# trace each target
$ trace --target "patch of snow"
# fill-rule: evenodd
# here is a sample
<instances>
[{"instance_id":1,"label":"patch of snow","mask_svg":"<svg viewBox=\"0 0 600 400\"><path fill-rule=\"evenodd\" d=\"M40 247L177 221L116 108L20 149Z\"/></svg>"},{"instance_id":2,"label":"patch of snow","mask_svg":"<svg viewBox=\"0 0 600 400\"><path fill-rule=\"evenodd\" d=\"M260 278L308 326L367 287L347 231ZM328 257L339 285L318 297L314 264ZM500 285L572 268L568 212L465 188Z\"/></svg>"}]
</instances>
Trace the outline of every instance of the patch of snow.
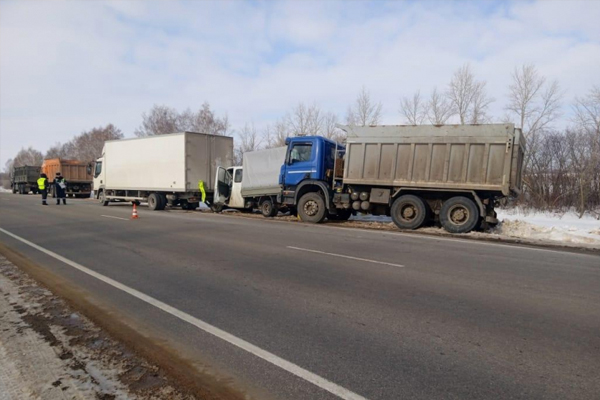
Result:
<instances>
[{"instance_id":1,"label":"patch of snow","mask_svg":"<svg viewBox=\"0 0 600 400\"><path fill-rule=\"evenodd\" d=\"M498 226L486 233L473 233L478 235L492 234L498 237L543 240L541 241L577 244L589 244L600 247L600 221L591 215L587 214L580 218L573 212L562 214L528 211L516 208L508 210L497 209L498 218L500 222ZM359 215L351 217L349 221L389 223L393 221L387 216ZM422 228L423 231L440 229L438 228Z\"/></svg>"},{"instance_id":2,"label":"patch of snow","mask_svg":"<svg viewBox=\"0 0 600 400\"><path fill-rule=\"evenodd\" d=\"M600 221L592 216L587 214L580 218L574 212L570 212L563 214L559 214L548 212L529 212L518 208L507 210L496 210L498 214L498 219L502 222L491 232L501 235L510 237L540 239L558 242L569 243L586 243L600 246Z\"/></svg>"},{"instance_id":3,"label":"patch of snow","mask_svg":"<svg viewBox=\"0 0 600 400\"><path fill-rule=\"evenodd\" d=\"M0 193L11 193L13 192L9 189L3 188L5 187L0 186Z\"/></svg>"}]
</instances>

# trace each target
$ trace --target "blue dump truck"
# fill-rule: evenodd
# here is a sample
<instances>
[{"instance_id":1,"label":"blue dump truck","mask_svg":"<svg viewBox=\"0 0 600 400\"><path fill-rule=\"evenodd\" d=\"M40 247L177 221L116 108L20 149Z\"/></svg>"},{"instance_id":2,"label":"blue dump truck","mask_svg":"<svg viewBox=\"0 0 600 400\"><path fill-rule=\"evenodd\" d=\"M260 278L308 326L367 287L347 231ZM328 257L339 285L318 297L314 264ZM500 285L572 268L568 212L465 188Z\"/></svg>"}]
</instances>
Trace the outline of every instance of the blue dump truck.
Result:
<instances>
[{"instance_id":1,"label":"blue dump truck","mask_svg":"<svg viewBox=\"0 0 600 400\"><path fill-rule=\"evenodd\" d=\"M234 208L260 208L265 216L274 216L277 209L289 209L305 222L319 223L325 220L346 220L353 214L389 215L399 229L414 229L437 221L450 233L465 233L483 225L493 225L498 222L494 208L502 198L519 195L521 188L521 173L525 149L525 140L520 130L509 124L490 124L486 125L398 126L372 126L368 127L338 126L347 133L346 143L342 145L322 137L314 136L288 138L275 192L272 186L264 196L254 189L251 197L242 196L247 165L218 173L216 193L226 191L226 196L217 196L222 205L227 207L234 194L234 179L241 188L242 198ZM253 175L260 175L260 168L253 168Z\"/></svg>"}]
</instances>

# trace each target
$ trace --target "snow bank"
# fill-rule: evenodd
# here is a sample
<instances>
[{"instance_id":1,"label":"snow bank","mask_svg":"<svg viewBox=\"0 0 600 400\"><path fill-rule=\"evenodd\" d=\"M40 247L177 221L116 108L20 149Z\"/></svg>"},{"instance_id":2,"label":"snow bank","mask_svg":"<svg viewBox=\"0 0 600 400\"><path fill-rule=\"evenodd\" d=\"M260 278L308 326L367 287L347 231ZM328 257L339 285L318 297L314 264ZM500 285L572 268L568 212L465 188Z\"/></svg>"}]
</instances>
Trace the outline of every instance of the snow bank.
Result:
<instances>
[{"instance_id":1,"label":"snow bank","mask_svg":"<svg viewBox=\"0 0 600 400\"><path fill-rule=\"evenodd\" d=\"M498 227L492 230L492 233L515 238L523 238L540 239L557 242L568 243L586 243L600 246L600 220L588 215L579 218L575 213L571 212L562 215L548 212L528 212L521 209L512 209L510 210L497 210L498 218L501 222Z\"/></svg>"},{"instance_id":2,"label":"snow bank","mask_svg":"<svg viewBox=\"0 0 600 400\"><path fill-rule=\"evenodd\" d=\"M530 212L519 209L497 210L499 222L498 226L486 233L475 232L468 234L478 236L490 234L498 238L506 238L531 239L558 244L562 243L569 244L587 244L600 247L600 221L589 214L580 219L576 213L557 214L546 212ZM351 217L350 221L386 223L391 222L391 218L386 216L368 216L358 215ZM422 231L438 231L440 228L423 228Z\"/></svg>"},{"instance_id":3,"label":"snow bank","mask_svg":"<svg viewBox=\"0 0 600 400\"><path fill-rule=\"evenodd\" d=\"M0 186L0 193L12 193L12 191L3 187Z\"/></svg>"}]
</instances>

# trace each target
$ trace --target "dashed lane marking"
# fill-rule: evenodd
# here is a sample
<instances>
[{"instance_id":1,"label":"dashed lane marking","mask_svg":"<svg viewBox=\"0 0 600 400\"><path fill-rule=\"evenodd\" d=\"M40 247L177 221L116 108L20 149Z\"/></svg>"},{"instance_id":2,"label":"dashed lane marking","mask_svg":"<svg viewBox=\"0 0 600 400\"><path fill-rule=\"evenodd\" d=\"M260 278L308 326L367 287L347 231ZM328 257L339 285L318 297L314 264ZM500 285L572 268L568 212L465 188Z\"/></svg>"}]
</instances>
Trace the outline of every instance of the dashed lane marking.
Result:
<instances>
[{"instance_id":1,"label":"dashed lane marking","mask_svg":"<svg viewBox=\"0 0 600 400\"><path fill-rule=\"evenodd\" d=\"M322 251L302 248L291 246L285 246L290 249L308 252L332 256L360 261L377 264L380 264L402 268L406 267L404 265L386 262L368 259L339 254L334 253L330 253Z\"/></svg>"},{"instance_id":2,"label":"dashed lane marking","mask_svg":"<svg viewBox=\"0 0 600 400\"><path fill-rule=\"evenodd\" d=\"M116 219L122 220L129 221L129 219L120 217L113 216L107 215L101 215L101 217L111 218Z\"/></svg>"}]
</instances>

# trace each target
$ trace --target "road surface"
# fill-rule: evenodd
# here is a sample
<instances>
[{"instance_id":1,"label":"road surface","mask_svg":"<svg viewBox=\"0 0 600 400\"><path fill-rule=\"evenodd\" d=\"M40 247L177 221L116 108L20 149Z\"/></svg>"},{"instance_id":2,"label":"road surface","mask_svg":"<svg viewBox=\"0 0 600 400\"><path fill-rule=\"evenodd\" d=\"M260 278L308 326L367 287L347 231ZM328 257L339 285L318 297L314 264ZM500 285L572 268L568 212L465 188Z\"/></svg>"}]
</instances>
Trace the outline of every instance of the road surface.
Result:
<instances>
[{"instance_id":1,"label":"road surface","mask_svg":"<svg viewBox=\"0 0 600 400\"><path fill-rule=\"evenodd\" d=\"M154 337L225 384L256 399L483 399L598 398L600 387L600 256L483 242L283 222L183 211L152 212L140 206L140 220L130 220L131 208L125 205L102 207L89 200L71 200L69 205L41 207L39 197L0 193L0 241L45 268L62 277L94 299L122 313L147 336Z\"/></svg>"}]
</instances>

